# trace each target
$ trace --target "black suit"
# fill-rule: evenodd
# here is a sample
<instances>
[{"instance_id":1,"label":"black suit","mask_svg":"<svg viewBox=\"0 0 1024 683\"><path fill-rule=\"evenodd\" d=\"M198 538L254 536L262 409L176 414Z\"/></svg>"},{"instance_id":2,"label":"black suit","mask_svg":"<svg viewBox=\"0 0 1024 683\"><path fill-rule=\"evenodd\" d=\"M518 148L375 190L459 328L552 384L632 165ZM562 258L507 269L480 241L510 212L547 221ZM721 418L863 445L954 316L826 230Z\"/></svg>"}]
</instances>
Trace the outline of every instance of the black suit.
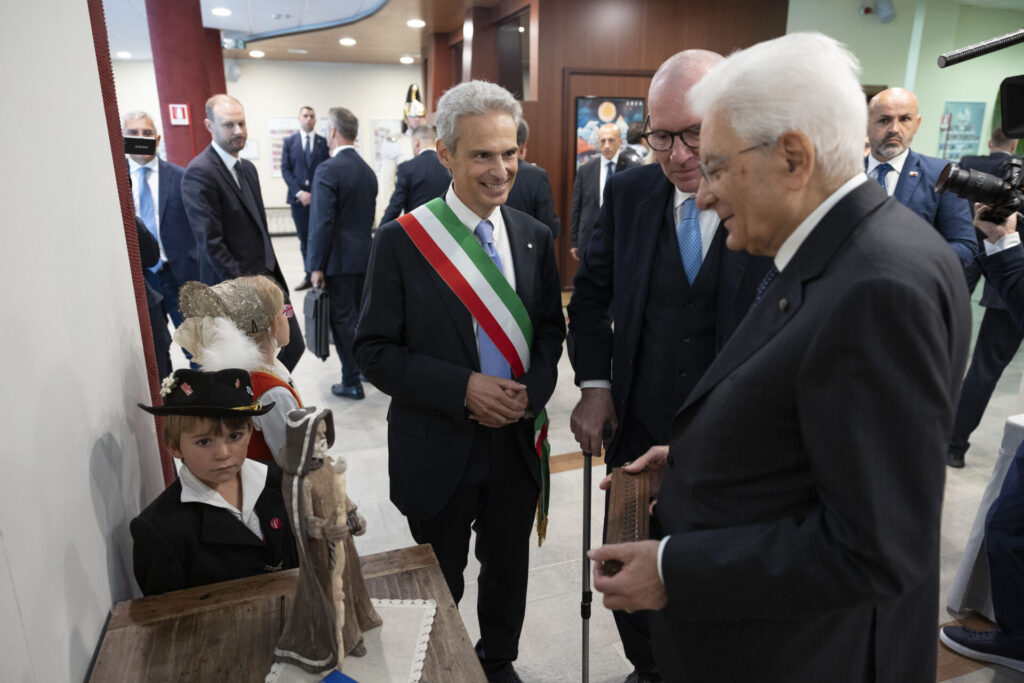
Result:
<instances>
[{"instance_id":1,"label":"black suit","mask_svg":"<svg viewBox=\"0 0 1024 683\"><path fill-rule=\"evenodd\" d=\"M548 226L551 231L553 239L557 239L561 229L561 224L554 208L553 196L547 172L538 166L524 160L520 160L513 187L508 195L506 206L522 211Z\"/></svg>"},{"instance_id":2,"label":"black suit","mask_svg":"<svg viewBox=\"0 0 1024 683\"><path fill-rule=\"evenodd\" d=\"M609 162L602 155L598 154L577 169L573 188L570 230L571 241L570 246L578 249L578 255L581 260L591 238L593 226L601 207L601 192L600 181L601 167ZM636 157L620 153L615 166L615 174L639 164L634 161Z\"/></svg>"},{"instance_id":3,"label":"black suit","mask_svg":"<svg viewBox=\"0 0 1024 683\"><path fill-rule=\"evenodd\" d=\"M1024 332L1016 323L986 274L986 279L980 303L986 309L982 320L969 369L962 388L949 449L952 454L962 456L969 447L969 437L980 423L988 403L1002 373L1015 355L1024 337ZM961 159L960 166L965 169L973 169L1002 178L1004 164L1012 157L1006 152L997 152L987 156L966 156ZM976 265L979 274L984 273L984 248L982 244Z\"/></svg>"},{"instance_id":4,"label":"black suit","mask_svg":"<svg viewBox=\"0 0 1024 683\"><path fill-rule=\"evenodd\" d=\"M303 132L297 131L284 139L282 148L281 171L288 188L286 200L290 206L293 219L300 242L301 252L305 263L307 252L307 244L310 215L310 207L302 205L295 196L301 191L311 192L313 176L318 165L330 157L326 139L319 134L311 133L313 137L310 155L308 159L303 148Z\"/></svg>"},{"instance_id":5,"label":"black suit","mask_svg":"<svg viewBox=\"0 0 1024 683\"><path fill-rule=\"evenodd\" d=\"M176 480L131 522L130 529L134 541L133 560L135 577L144 596L298 567L298 559L281 492L281 472L272 468L268 470L266 484L254 507L264 536L263 542L227 510L195 502L181 503L181 480Z\"/></svg>"},{"instance_id":6,"label":"black suit","mask_svg":"<svg viewBox=\"0 0 1024 683\"><path fill-rule=\"evenodd\" d=\"M498 429L486 428L467 420L465 404L467 383L471 373L481 369L472 316L418 250L397 221L380 228L375 237L355 346L356 360L373 384L392 397L388 417L389 468L391 500L407 518L417 542L431 542L456 603L462 596L471 522L477 534L476 556L481 560L478 607L482 635L478 651L486 666L515 660L525 607L529 540L539 488L540 468L533 442L532 418ZM526 385L530 405L535 412L544 407L554 390L565 329L553 246L549 228L520 212L502 207L515 275L515 289L531 320L533 331L530 368L518 381Z\"/></svg>"},{"instance_id":7,"label":"black suit","mask_svg":"<svg viewBox=\"0 0 1024 683\"><path fill-rule=\"evenodd\" d=\"M394 190L380 224L381 226L435 198L442 197L451 182L450 172L439 161L436 151L428 149L422 151L414 158L398 165Z\"/></svg>"},{"instance_id":8,"label":"black suit","mask_svg":"<svg viewBox=\"0 0 1024 683\"><path fill-rule=\"evenodd\" d=\"M873 180L858 186L826 214L725 345L673 421L670 452L654 515L667 539L661 564L669 605L654 615L655 652L661 673L671 681L881 681L930 683L935 680L940 528L944 474L943 454L969 344L970 308L958 261L935 230L885 195Z\"/></svg>"},{"instance_id":9,"label":"black suit","mask_svg":"<svg viewBox=\"0 0 1024 683\"><path fill-rule=\"evenodd\" d=\"M671 419L749 308L757 286L769 266L769 260L725 249L726 230L720 225L693 284L687 282L676 238L674 210L675 188L657 165L648 165L613 176L607 183L604 202L588 249L582 254L568 311L576 381L611 380L613 401L620 426L605 458L610 468L637 458L652 446L668 443ZM628 658L643 671L654 665L646 631L646 617L614 613Z\"/></svg>"},{"instance_id":10,"label":"black suit","mask_svg":"<svg viewBox=\"0 0 1024 683\"><path fill-rule=\"evenodd\" d=\"M164 378L173 373L169 353L171 338L167 326L164 298L159 289L153 285L148 277L144 277L149 317L152 333L155 358L159 377ZM146 227L141 219L137 215L135 218L141 263L144 273L148 273L148 269L160 262L160 246L158 241Z\"/></svg>"},{"instance_id":11,"label":"black suit","mask_svg":"<svg viewBox=\"0 0 1024 683\"><path fill-rule=\"evenodd\" d=\"M341 151L318 167L313 182L307 267L308 272L323 271L330 298L330 323L342 368L342 384L349 386L359 384L359 370L352 356L352 343L362 292L364 277L369 259L377 190L377 177L353 147Z\"/></svg>"},{"instance_id":12,"label":"black suit","mask_svg":"<svg viewBox=\"0 0 1024 683\"><path fill-rule=\"evenodd\" d=\"M199 279L209 285L245 275L265 274L274 278L283 287L285 300L289 301L288 288L276 258L268 232L266 215L256 169L252 163L244 159L238 159L239 183L212 147L213 143L189 163L182 180L182 197L186 213L201 251L199 263ZM290 343L278 354L282 362L290 371L295 367L305 347L296 318L290 318Z\"/></svg>"}]
</instances>

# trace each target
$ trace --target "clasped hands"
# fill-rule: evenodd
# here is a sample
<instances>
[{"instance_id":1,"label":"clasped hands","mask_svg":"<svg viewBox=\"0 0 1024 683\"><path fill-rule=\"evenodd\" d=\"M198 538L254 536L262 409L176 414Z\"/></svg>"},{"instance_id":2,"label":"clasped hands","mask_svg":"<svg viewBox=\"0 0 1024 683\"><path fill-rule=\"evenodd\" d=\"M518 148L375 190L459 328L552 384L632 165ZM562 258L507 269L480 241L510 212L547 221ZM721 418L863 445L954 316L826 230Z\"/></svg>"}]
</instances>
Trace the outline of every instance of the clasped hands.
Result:
<instances>
[{"instance_id":1,"label":"clasped hands","mask_svg":"<svg viewBox=\"0 0 1024 683\"><path fill-rule=\"evenodd\" d=\"M466 406L469 419L477 422L486 427L497 428L513 423L524 417L529 406L529 400L526 390L526 386L513 380L473 372L469 378L466 389Z\"/></svg>"}]
</instances>

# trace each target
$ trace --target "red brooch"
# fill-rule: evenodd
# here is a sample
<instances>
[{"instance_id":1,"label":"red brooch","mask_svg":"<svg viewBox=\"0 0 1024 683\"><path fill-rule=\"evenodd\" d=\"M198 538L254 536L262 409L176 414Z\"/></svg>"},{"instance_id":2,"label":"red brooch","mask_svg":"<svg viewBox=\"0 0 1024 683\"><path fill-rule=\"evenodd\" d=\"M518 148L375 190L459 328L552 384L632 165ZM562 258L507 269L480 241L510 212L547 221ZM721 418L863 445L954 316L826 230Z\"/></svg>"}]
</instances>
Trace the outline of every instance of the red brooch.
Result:
<instances>
[{"instance_id":1,"label":"red brooch","mask_svg":"<svg viewBox=\"0 0 1024 683\"><path fill-rule=\"evenodd\" d=\"M282 527L282 523L280 519L276 517L274 517L270 520L269 524L272 529L277 530Z\"/></svg>"},{"instance_id":2,"label":"red brooch","mask_svg":"<svg viewBox=\"0 0 1024 683\"><path fill-rule=\"evenodd\" d=\"M193 390L189 384L183 381L180 386L182 391L186 396L190 396L193 394Z\"/></svg>"},{"instance_id":3,"label":"red brooch","mask_svg":"<svg viewBox=\"0 0 1024 683\"><path fill-rule=\"evenodd\" d=\"M237 379L236 377L235 385L236 389L239 389L240 387L240 379Z\"/></svg>"}]
</instances>

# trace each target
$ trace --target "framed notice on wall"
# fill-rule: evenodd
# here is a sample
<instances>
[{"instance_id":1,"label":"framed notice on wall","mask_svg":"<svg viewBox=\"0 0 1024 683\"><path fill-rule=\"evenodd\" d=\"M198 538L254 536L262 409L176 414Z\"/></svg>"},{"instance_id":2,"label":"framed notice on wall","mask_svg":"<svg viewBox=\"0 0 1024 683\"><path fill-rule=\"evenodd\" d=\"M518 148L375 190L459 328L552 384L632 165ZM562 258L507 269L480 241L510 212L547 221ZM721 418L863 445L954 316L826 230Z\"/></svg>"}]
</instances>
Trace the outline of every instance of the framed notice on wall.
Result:
<instances>
[{"instance_id":1,"label":"framed notice on wall","mask_svg":"<svg viewBox=\"0 0 1024 683\"><path fill-rule=\"evenodd\" d=\"M576 168L598 153L597 134L598 128L607 123L615 123L620 130L624 145L626 141L626 131L631 123L643 123L645 116L645 98L625 98L585 96L576 98L575 119L576 126L575 149Z\"/></svg>"},{"instance_id":2,"label":"framed notice on wall","mask_svg":"<svg viewBox=\"0 0 1024 683\"><path fill-rule=\"evenodd\" d=\"M950 162L959 162L962 156L978 154L981 140L981 133L985 120L986 102L960 102L946 101L940 123L938 150L938 156Z\"/></svg>"}]
</instances>

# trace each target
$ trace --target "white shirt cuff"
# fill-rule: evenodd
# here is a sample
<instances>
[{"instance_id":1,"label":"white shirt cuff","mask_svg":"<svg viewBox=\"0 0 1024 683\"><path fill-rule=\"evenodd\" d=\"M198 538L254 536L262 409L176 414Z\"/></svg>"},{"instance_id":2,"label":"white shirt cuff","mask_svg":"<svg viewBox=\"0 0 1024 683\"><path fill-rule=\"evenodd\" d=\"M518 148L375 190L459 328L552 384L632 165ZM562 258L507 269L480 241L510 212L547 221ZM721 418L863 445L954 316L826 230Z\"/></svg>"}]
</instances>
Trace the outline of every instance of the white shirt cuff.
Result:
<instances>
[{"instance_id":1,"label":"white shirt cuff","mask_svg":"<svg viewBox=\"0 0 1024 683\"><path fill-rule=\"evenodd\" d=\"M660 541L657 558L657 568L659 576L664 586L665 582L662 567L662 559L666 544L670 537L671 536L666 536Z\"/></svg>"},{"instance_id":2,"label":"white shirt cuff","mask_svg":"<svg viewBox=\"0 0 1024 683\"><path fill-rule=\"evenodd\" d=\"M611 382L608 380L585 380L580 383L580 389L593 388L601 388L611 390Z\"/></svg>"},{"instance_id":3,"label":"white shirt cuff","mask_svg":"<svg viewBox=\"0 0 1024 683\"><path fill-rule=\"evenodd\" d=\"M1014 232L1006 235L1001 238L994 243L987 240L984 241L986 255L992 255L999 252L1021 244L1021 238L1019 232Z\"/></svg>"}]
</instances>

